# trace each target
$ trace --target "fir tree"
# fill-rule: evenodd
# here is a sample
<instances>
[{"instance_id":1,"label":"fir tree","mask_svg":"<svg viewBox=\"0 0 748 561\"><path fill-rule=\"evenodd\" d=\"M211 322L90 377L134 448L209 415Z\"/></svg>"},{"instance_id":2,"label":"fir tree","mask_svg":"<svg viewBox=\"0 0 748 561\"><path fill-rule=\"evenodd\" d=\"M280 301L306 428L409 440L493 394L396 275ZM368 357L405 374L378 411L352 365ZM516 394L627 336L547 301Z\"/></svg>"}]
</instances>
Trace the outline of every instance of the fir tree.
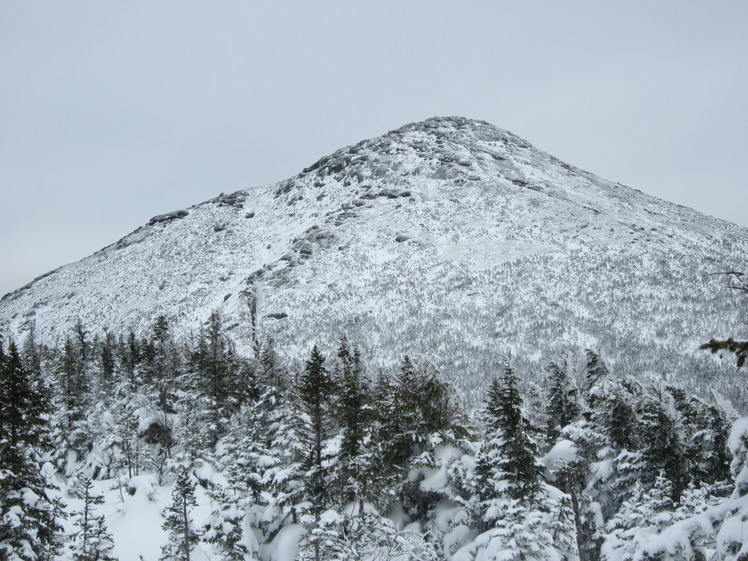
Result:
<instances>
[{"instance_id":1,"label":"fir tree","mask_svg":"<svg viewBox=\"0 0 748 561\"><path fill-rule=\"evenodd\" d=\"M560 430L574 420L580 414L580 408L577 402L577 390L572 385L567 373L567 364L565 359L562 364L552 363L548 366L549 375L548 382L548 393L546 411L548 424L547 431L548 439L553 443L560 435Z\"/></svg>"},{"instance_id":2,"label":"fir tree","mask_svg":"<svg viewBox=\"0 0 748 561\"><path fill-rule=\"evenodd\" d=\"M249 552L243 541L243 526L245 502L242 497L234 492L219 486L210 491L209 494L213 502L213 507L210 518L203 530L202 538L205 542L214 544L220 552L222 561L243 561L248 558Z\"/></svg>"},{"instance_id":3,"label":"fir tree","mask_svg":"<svg viewBox=\"0 0 748 561\"><path fill-rule=\"evenodd\" d=\"M145 380L153 390L155 403L162 413L170 414L175 412L174 408L176 381L182 373L182 362L180 354L173 339L167 318L162 315L157 318L152 330L151 337L145 349Z\"/></svg>"},{"instance_id":4,"label":"fir tree","mask_svg":"<svg viewBox=\"0 0 748 561\"><path fill-rule=\"evenodd\" d=\"M325 359L315 345L306 364L304 373L300 380L299 395L306 421L307 453L306 496L311 503L316 525L320 514L328 500L329 488L326 471L323 465L323 451L326 440L332 436L333 420L329 404L329 398L333 389L332 380L324 365ZM315 559L320 561L318 543L315 547Z\"/></svg>"},{"instance_id":5,"label":"fir tree","mask_svg":"<svg viewBox=\"0 0 748 561\"><path fill-rule=\"evenodd\" d=\"M192 354L190 361L192 372L192 388L204 404L201 408L206 414L203 424L207 425L210 444L214 445L221 435L229 416L238 406L240 389L236 386L238 366L231 343L224 334L220 314L215 310L201 330L197 348Z\"/></svg>"},{"instance_id":6,"label":"fir tree","mask_svg":"<svg viewBox=\"0 0 748 561\"><path fill-rule=\"evenodd\" d=\"M183 468L179 473L173 487L171 504L162 512L164 520L162 527L169 535L169 543L162 547L161 561L190 561L190 553L198 542L199 538L191 518L191 508L197 505L195 494L195 484L191 480L189 472Z\"/></svg>"},{"instance_id":7,"label":"fir tree","mask_svg":"<svg viewBox=\"0 0 748 561\"><path fill-rule=\"evenodd\" d=\"M638 420L628 394L623 389L619 388L606 400L607 418L605 429L613 444L619 450L635 450L638 444L636 439L637 433Z\"/></svg>"},{"instance_id":8,"label":"fir tree","mask_svg":"<svg viewBox=\"0 0 748 561\"><path fill-rule=\"evenodd\" d=\"M532 499L540 489L539 481L540 469L535 458L535 446L526 431L526 423L522 414L522 401L517 388L517 379L511 367L507 364L501 379L494 378L489 388L484 413L486 428L486 439L477 460L476 473L479 480L479 495L483 501L490 503L493 499L502 496L514 499Z\"/></svg>"},{"instance_id":9,"label":"fir tree","mask_svg":"<svg viewBox=\"0 0 748 561\"><path fill-rule=\"evenodd\" d=\"M351 353L346 339L342 338L338 353L338 358L340 363L339 382L339 401L336 415L340 423L343 435L340 453L343 458L352 458L357 455L370 411L368 407L368 389L361 371L360 359L356 351Z\"/></svg>"},{"instance_id":10,"label":"fir tree","mask_svg":"<svg viewBox=\"0 0 748 561\"><path fill-rule=\"evenodd\" d=\"M685 465L684 449L676 425L676 421L661 399L650 399L645 403L642 418L646 447L643 452L645 476L651 482L661 471L670 482L672 491L671 499L676 502L688 483Z\"/></svg>"},{"instance_id":11,"label":"fir tree","mask_svg":"<svg viewBox=\"0 0 748 561\"><path fill-rule=\"evenodd\" d=\"M345 502L357 498L362 505L373 486L369 484L374 477L371 453L373 434L373 410L369 403L371 398L361 367L359 354L354 350L353 354L348 347L347 341L344 337L337 352L340 364L339 379L339 397L336 416L341 427L342 437L339 455L340 459L340 472L338 485L343 492Z\"/></svg>"},{"instance_id":12,"label":"fir tree","mask_svg":"<svg viewBox=\"0 0 748 561\"><path fill-rule=\"evenodd\" d=\"M78 492L83 501L82 509L74 514L75 519L74 526L78 529L71 534L69 548L73 554L74 561L116 561L116 557L112 555L114 544L113 539L107 528L104 515L96 515L95 510L95 505L104 504L103 496L94 492L94 488L90 478L83 476L78 483Z\"/></svg>"},{"instance_id":13,"label":"fir tree","mask_svg":"<svg viewBox=\"0 0 748 561\"><path fill-rule=\"evenodd\" d=\"M34 561L50 558L54 553L59 543L56 537L60 530L58 519L61 508L48 496L48 489L53 485L45 478L39 451L49 446L46 438L48 403L40 381L35 384L23 363L14 342L10 341L7 356L0 345L0 558L10 561Z\"/></svg>"},{"instance_id":14,"label":"fir tree","mask_svg":"<svg viewBox=\"0 0 748 561\"><path fill-rule=\"evenodd\" d=\"M586 353L586 359L587 359L585 380L587 396L587 402L590 407L594 408L601 388L610 377L607 367L599 354L587 348Z\"/></svg>"}]
</instances>

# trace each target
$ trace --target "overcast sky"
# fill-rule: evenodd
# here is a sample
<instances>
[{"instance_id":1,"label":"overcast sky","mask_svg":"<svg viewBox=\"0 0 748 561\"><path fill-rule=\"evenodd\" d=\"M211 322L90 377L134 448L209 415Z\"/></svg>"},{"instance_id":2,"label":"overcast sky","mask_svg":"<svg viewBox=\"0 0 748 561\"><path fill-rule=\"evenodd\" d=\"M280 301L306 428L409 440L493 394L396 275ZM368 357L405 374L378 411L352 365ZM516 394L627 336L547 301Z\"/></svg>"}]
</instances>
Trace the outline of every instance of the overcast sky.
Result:
<instances>
[{"instance_id":1,"label":"overcast sky","mask_svg":"<svg viewBox=\"0 0 748 561\"><path fill-rule=\"evenodd\" d=\"M523 1L314 1L64 1L0 1L0 294L17 288L49 270L84 257L134 230L154 215L189 206L220 194L284 179L336 149L433 115L458 115L490 121L571 164L654 195L748 227L748 2L630 1L625 2Z\"/></svg>"}]
</instances>

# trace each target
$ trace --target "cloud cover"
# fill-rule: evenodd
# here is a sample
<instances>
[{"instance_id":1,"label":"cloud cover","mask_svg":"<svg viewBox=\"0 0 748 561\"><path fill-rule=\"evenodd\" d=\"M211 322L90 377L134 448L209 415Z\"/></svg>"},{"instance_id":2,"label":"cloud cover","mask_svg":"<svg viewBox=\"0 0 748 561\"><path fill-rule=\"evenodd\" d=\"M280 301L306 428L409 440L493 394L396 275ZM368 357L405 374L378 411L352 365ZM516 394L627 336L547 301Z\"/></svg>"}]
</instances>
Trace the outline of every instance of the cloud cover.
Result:
<instances>
[{"instance_id":1,"label":"cloud cover","mask_svg":"<svg viewBox=\"0 0 748 561\"><path fill-rule=\"evenodd\" d=\"M748 6L741 2L700 3L482 2L220 2L177 1L112 3L74 1L0 3L0 251L0 294L9 291L58 266L81 258L127 234L153 216L232 191L287 178L335 149L433 115L459 115L486 120L585 170L748 227L745 153L748 124L748 39L744 32Z\"/></svg>"}]
</instances>

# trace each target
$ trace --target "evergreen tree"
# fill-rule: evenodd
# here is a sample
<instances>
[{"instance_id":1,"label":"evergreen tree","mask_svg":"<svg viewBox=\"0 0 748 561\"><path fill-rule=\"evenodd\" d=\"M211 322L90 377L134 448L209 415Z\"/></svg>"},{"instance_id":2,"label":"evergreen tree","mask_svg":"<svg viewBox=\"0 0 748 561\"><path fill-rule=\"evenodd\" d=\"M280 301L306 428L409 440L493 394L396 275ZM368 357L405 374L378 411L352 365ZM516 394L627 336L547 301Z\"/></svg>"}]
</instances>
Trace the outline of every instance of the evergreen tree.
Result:
<instances>
[{"instance_id":1,"label":"evergreen tree","mask_svg":"<svg viewBox=\"0 0 748 561\"><path fill-rule=\"evenodd\" d=\"M24 342L22 354L24 365L29 373L36 379L41 379L42 375L42 349L37 345L36 338L36 329L33 321L29 326L28 334Z\"/></svg>"},{"instance_id":2,"label":"evergreen tree","mask_svg":"<svg viewBox=\"0 0 748 561\"><path fill-rule=\"evenodd\" d=\"M294 395L290 398L273 399L274 409L269 414L269 429L270 453L265 462L262 484L268 491L269 506L268 511L273 512L276 516L262 521L263 531L270 540L288 519L294 524L299 523L312 506L307 499L309 462L310 458L308 433L304 421L300 402Z\"/></svg>"},{"instance_id":3,"label":"evergreen tree","mask_svg":"<svg viewBox=\"0 0 748 561\"><path fill-rule=\"evenodd\" d=\"M198 542L199 538L191 518L191 508L197 505L195 494L195 484L191 479L188 470L183 468L179 473L173 487L171 504L162 512L164 519L162 527L169 535L169 543L162 547L161 561L190 561L190 553Z\"/></svg>"},{"instance_id":4,"label":"evergreen tree","mask_svg":"<svg viewBox=\"0 0 748 561\"><path fill-rule=\"evenodd\" d=\"M86 396L89 388L85 375L85 367L82 350L77 346L74 338L66 337L58 373L61 383L63 402L62 402L66 418L66 427L68 431L74 430L76 422L85 417Z\"/></svg>"},{"instance_id":5,"label":"evergreen tree","mask_svg":"<svg viewBox=\"0 0 748 561\"><path fill-rule=\"evenodd\" d=\"M642 418L643 431L646 445L643 454L645 477L651 482L661 471L670 482L672 491L671 499L676 502L688 483L688 479L685 466L684 448L676 426L676 421L667 407L667 403L662 401L662 396L657 396L661 399L650 399L645 402Z\"/></svg>"},{"instance_id":6,"label":"evergreen tree","mask_svg":"<svg viewBox=\"0 0 748 561\"><path fill-rule=\"evenodd\" d=\"M595 418L603 425L603 429L609 437L614 447L618 450L634 450L638 447L637 436L638 419L631 401L631 397L622 387L618 387L607 398L601 402L601 407L596 412Z\"/></svg>"},{"instance_id":7,"label":"evergreen tree","mask_svg":"<svg viewBox=\"0 0 748 561\"><path fill-rule=\"evenodd\" d=\"M190 364L192 371L192 389L196 392L203 404L202 408L207 415L203 422L208 428L208 437L213 446L220 437L231 413L238 408L240 389L236 386L238 366L231 343L223 332L220 314L215 310L201 330L197 349L192 353Z\"/></svg>"},{"instance_id":8,"label":"evergreen tree","mask_svg":"<svg viewBox=\"0 0 748 561\"><path fill-rule=\"evenodd\" d=\"M605 382L610 379L610 374L604 362L599 354L587 348L586 355L587 361L585 379L588 406L594 408L599 395L600 390L604 387Z\"/></svg>"},{"instance_id":9,"label":"evergreen tree","mask_svg":"<svg viewBox=\"0 0 748 561\"><path fill-rule=\"evenodd\" d=\"M348 346L347 340L342 338L338 351L338 356L340 367L338 378L339 394L339 401L336 415L339 421L343 435L340 453L342 458L352 458L356 456L365 431L366 422L370 412L368 405L368 389L361 370L360 359L357 352L351 352Z\"/></svg>"},{"instance_id":10,"label":"evergreen tree","mask_svg":"<svg viewBox=\"0 0 748 561\"><path fill-rule=\"evenodd\" d=\"M100 364L98 380L99 384L99 392L101 396L105 398L110 395L114 387L114 380L116 364L115 356L117 354L115 337L111 333L106 331L100 353Z\"/></svg>"},{"instance_id":11,"label":"evergreen tree","mask_svg":"<svg viewBox=\"0 0 748 561\"><path fill-rule=\"evenodd\" d=\"M328 474L323 463L323 452L326 441L332 436L333 420L329 399L333 389L332 379L324 365L325 359L315 345L306 364L304 373L300 379L299 395L304 414L307 445L307 450L305 492L307 498L311 503L311 510L315 517L315 524L319 523L319 516L327 502L329 493ZM316 561L320 560L318 544L315 548Z\"/></svg>"},{"instance_id":12,"label":"evergreen tree","mask_svg":"<svg viewBox=\"0 0 748 561\"><path fill-rule=\"evenodd\" d=\"M375 485L370 484L375 477L374 468L372 464L372 447L374 435L372 422L374 414L366 381L363 375L358 351L350 351L347 340L343 337L338 352L340 367L338 378L339 397L336 416L340 425L342 435L339 455L340 467L338 486L342 490L344 503L357 498L363 510L363 503Z\"/></svg>"},{"instance_id":13,"label":"evergreen tree","mask_svg":"<svg viewBox=\"0 0 748 561\"><path fill-rule=\"evenodd\" d=\"M203 531L202 538L205 542L214 544L221 553L223 561L243 561L248 558L249 552L243 541L243 526L245 502L242 497L234 492L219 486L210 491L209 494L213 502L213 507L210 518Z\"/></svg>"},{"instance_id":14,"label":"evergreen tree","mask_svg":"<svg viewBox=\"0 0 748 561\"><path fill-rule=\"evenodd\" d=\"M279 358L276 351L274 340L270 338L263 344L260 356L259 363L260 367L259 378L259 382L267 387L275 387L280 392L284 392L287 388L286 374L281 367Z\"/></svg>"},{"instance_id":15,"label":"evergreen tree","mask_svg":"<svg viewBox=\"0 0 748 561\"><path fill-rule=\"evenodd\" d=\"M485 529L495 525L506 512L515 508L507 500L519 503L531 501L540 492L540 467L535 458L535 446L526 433L526 423L522 414L522 401L517 388L517 379L511 367L506 363L502 379L494 377L490 386L483 412L486 433L476 459L475 476L476 481L475 486L480 505L480 526Z\"/></svg>"},{"instance_id":16,"label":"evergreen tree","mask_svg":"<svg viewBox=\"0 0 748 561\"><path fill-rule=\"evenodd\" d=\"M182 372L182 360L176 344L172 336L168 320L165 316L161 315L156 320L152 329L151 337L145 348L144 358L145 365L144 378L152 389L157 407L162 413L170 414L175 412L174 408L176 383Z\"/></svg>"},{"instance_id":17,"label":"evergreen tree","mask_svg":"<svg viewBox=\"0 0 748 561\"><path fill-rule=\"evenodd\" d=\"M567 374L567 364L565 359L562 364L552 363L548 366L549 377L548 382L548 391L546 411L548 424L547 435L549 441L554 442L560 435L560 430L576 419L580 412L578 401L577 390L573 386Z\"/></svg>"},{"instance_id":18,"label":"evergreen tree","mask_svg":"<svg viewBox=\"0 0 748 561\"><path fill-rule=\"evenodd\" d=\"M78 483L80 497L84 500L82 509L74 514L75 519L74 526L78 529L70 535L69 548L73 554L74 561L116 561L116 557L112 555L114 544L113 539L107 528L104 515L96 515L95 510L95 505L104 504L103 496L94 492L94 488L90 478L83 476Z\"/></svg>"},{"instance_id":19,"label":"evergreen tree","mask_svg":"<svg viewBox=\"0 0 748 561\"><path fill-rule=\"evenodd\" d=\"M629 559L639 552L649 536L659 533L667 526L677 520L677 516L674 512L674 504L671 498L674 494L671 482L661 470L653 479L648 489L638 483L633 488L614 517L606 524L607 535L601 549L604 558Z\"/></svg>"},{"instance_id":20,"label":"evergreen tree","mask_svg":"<svg viewBox=\"0 0 748 561\"><path fill-rule=\"evenodd\" d=\"M378 415L380 419L380 441L386 444L383 452L387 463L392 470L407 469L410 458L416 457L431 447L430 436L439 433L455 438L462 434L460 427L453 423L457 412L450 401L451 395L449 386L440 380L438 373L430 364L424 362L417 364L407 354L401 363L399 376L395 378L385 373L380 374L375 392Z\"/></svg>"},{"instance_id":21,"label":"evergreen tree","mask_svg":"<svg viewBox=\"0 0 748 561\"><path fill-rule=\"evenodd\" d=\"M52 484L45 477L39 452L49 446L46 438L48 405L46 394L38 383L34 383L20 356L15 343L11 341L6 355L0 344L0 558L10 561L35 561L49 558L54 554L58 544L56 537L60 530L58 519L61 508L47 493Z\"/></svg>"}]
</instances>

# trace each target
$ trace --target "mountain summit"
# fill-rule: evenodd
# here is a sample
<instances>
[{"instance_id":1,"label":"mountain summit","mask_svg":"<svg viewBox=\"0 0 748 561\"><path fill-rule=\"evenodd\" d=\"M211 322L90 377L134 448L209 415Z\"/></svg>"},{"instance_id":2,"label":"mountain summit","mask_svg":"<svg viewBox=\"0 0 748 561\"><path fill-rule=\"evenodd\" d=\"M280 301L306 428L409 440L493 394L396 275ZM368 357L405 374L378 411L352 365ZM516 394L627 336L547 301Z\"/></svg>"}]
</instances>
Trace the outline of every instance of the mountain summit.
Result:
<instances>
[{"instance_id":1,"label":"mountain summit","mask_svg":"<svg viewBox=\"0 0 748 561\"><path fill-rule=\"evenodd\" d=\"M0 326L19 337L35 324L36 334L50 345L60 341L78 320L94 332L150 329L156 315L165 315L182 334L195 331L214 309L221 313L239 349L250 354L259 342L272 338L280 351L303 357L314 342L331 347L345 334L374 362L387 366L406 353L425 355L466 389L474 388L495 371L503 352L538 366L566 350L597 348L611 361L661 377L699 375L701 382L720 371L712 358L696 350L710 336L739 333L742 318L714 273L743 267L748 231L581 171L537 149L519 137L481 121L454 117L428 119L334 152L287 181L222 195L187 209L159 215L123 239L78 262L60 268L5 296L0 303Z\"/></svg>"}]
</instances>

